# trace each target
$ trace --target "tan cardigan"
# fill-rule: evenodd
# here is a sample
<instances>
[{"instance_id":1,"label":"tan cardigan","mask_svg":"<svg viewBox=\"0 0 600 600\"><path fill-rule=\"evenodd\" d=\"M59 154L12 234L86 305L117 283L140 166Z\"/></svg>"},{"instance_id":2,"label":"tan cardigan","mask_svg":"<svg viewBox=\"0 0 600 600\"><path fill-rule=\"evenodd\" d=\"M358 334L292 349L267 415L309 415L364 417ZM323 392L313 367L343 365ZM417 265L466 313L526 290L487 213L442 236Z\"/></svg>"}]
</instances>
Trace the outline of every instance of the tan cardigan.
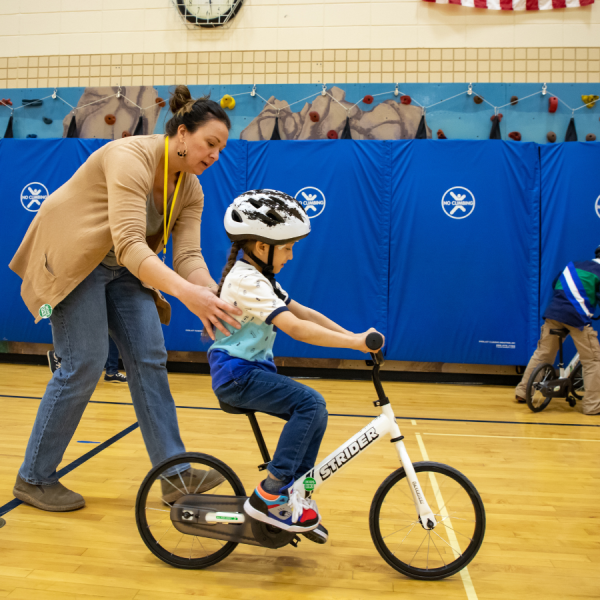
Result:
<instances>
[{"instance_id":1,"label":"tan cardigan","mask_svg":"<svg viewBox=\"0 0 600 600\"><path fill-rule=\"evenodd\" d=\"M45 304L55 307L98 266L114 244L117 261L137 277L141 262L163 250L163 231L146 239L146 199L153 186L156 169L164 151L164 135L126 137L107 144L92 154L70 179L44 201L9 266L23 279L21 296L38 323L40 307ZM184 174L173 215L170 233L173 246L174 270L185 279L197 268L207 268L200 249L200 225L204 197L198 178L191 174ZM170 306L158 291L153 291L162 323L169 324Z\"/></svg>"}]
</instances>

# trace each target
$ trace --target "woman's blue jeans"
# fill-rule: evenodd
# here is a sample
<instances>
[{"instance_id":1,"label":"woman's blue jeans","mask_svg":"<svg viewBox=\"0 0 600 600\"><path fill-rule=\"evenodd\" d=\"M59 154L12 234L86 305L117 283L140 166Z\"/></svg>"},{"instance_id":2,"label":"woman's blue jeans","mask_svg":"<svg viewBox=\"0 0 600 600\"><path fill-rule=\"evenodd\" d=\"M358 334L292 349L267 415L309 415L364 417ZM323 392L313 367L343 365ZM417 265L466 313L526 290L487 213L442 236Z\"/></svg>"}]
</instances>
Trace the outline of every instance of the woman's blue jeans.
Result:
<instances>
[{"instance_id":1,"label":"woman's blue jeans","mask_svg":"<svg viewBox=\"0 0 600 600\"><path fill-rule=\"evenodd\" d=\"M269 414L287 421L282 432L274 455L267 469L274 477L286 483L303 475L314 466L327 425L328 415L323 397L315 390L285 376L259 369L252 369L239 378L220 386L215 392L219 400L234 407L248 409Z\"/></svg>"},{"instance_id":2,"label":"woman's blue jeans","mask_svg":"<svg viewBox=\"0 0 600 600\"><path fill-rule=\"evenodd\" d=\"M33 485L51 485L58 480L56 471L101 376L108 352L108 333L116 342L121 352L137 418L153 466L185 450L179 431L175 406L170 391L166 368L167 354L158 313L151 293L124 267L113 269L100 265L55 307L50 317L55 351L61 358L61 367L55 371L44 393L27 447L24 463L19 472L22 479Z\"/></svg>"}]
</instances>

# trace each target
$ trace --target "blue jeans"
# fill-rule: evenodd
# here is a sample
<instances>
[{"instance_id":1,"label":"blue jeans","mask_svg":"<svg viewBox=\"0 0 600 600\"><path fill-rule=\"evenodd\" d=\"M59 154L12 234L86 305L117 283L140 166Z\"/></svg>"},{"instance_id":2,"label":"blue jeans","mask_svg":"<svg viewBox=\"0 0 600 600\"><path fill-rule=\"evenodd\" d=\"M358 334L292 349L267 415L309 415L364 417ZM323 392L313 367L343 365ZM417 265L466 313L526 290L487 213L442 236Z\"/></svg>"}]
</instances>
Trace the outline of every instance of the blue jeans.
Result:
<instances>
[{"instance_id":1,"label":"blue jeans","mask_svg":"<svg viewBox=\"0 0 600 600\"><path fill-rule=\"evenodd\" d=\"M152 294L124 267L112 269L100 265L54 308L51 318L52 333L56 354L61 357L61 367L55 371L44 393L27 447L24 463L19 472L22 479L33 485L51 485L58 480L56 471L102 373L108 351L108 334L116 341L120 349L127 372L130 391L144 441L153 465L185 451L180 435L174 401L170 392L166 366L167 357L162 330Z\"/></svg>"},{"instance_id":2,"label":"blue jeans","mask_svg":"<svg viewBox=\"0 0 600 600\"><path fill-rule=\"evenodd\" d=\"M113 339L108 335L108 354L106 362L104 368L107 375L114 375L118 372L119 360L119 351Z\"/></svg>"},{"instance_id":3,"label":"blue jeans","mask_svg":"<svg viewBox=\"0 0 600 600\"><path fill-rule=\"evenodd\" d=\"M316 391L285 376L264 371L260 369L253 369L237 379L220 386L215 392L219 400L234 407L254 410L272 415L287 421L282 432L274 455L267 470L276 478L286 483L303 475L314 466L327 425L328 415L323 397Z\"/></svg>"}]
</instances>

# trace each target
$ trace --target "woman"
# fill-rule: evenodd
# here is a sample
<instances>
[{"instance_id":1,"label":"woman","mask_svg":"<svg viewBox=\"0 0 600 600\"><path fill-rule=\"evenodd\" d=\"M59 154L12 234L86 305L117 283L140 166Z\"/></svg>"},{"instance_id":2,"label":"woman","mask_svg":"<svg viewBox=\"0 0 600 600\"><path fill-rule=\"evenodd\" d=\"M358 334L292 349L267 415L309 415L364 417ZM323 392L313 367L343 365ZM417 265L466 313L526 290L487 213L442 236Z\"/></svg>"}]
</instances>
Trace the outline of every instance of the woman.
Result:
<instances>
[{"instance_id":1,"label":"woman","mask_svg":"<svg viewBox=\"0 0 600 600\"><path fill-rule=\"evenodd\" d=\"M169 103L173 116L165 126L166 135L128 137L110 143L93 153L67 183L49 196L34 219L9 267L23 278L22 297L36 319L50 317L55 351L62 361L46 388L13 493L16 497L40 509L54 511L74 510L85 506L83 497L59 484L56 471L100 377L108 351L108 332L116 342L124 361L137 418L153 466L185 450L180 437L174 403L169 387L166 368L167 355L160 323L169 324L171 308L158 290L176 297L202 321L207 332L214 339L213 325L228 335L220 319L239 329L237 322L224 311L236 315L242 312L215 296L218 286L210 276L200 249L200 222L203 205L203 192L197 177L217 161L228 139L230 121L221 106L205 97L194 101L186 86L178 86ZM222 481L215 471L187 473L203 492ZM173 483L180 478L176 471L162 482L165 502L172 502L178 493ZM173 234L173 271L157 257Z\"/></svg>"}]
</instances>

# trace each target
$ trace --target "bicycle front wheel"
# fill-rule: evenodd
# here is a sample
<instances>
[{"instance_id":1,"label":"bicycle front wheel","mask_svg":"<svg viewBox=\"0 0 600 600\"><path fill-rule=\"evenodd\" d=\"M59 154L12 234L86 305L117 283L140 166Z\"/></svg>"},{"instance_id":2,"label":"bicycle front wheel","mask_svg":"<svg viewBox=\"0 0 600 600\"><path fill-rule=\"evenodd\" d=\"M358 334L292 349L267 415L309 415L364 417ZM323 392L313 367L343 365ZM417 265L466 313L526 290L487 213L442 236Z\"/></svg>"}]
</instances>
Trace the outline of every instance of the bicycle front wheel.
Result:
<instances>
[{"instance_id":1,"label":"bicycle front wheel","mask_svg":"<svg viewBox=\"0 0 600 600\"><path fill-rule=\"evenodd\" d=\"M527 384L526 393L526 399L527 405L532 412L539 412L545 409L553 398L550 396L545 396L543 391L539 390L541 386L549 381L556 379L556 372L553 366L548 363L544 363L537 366L532 373Z\"/></svg>"},{"instance_id":2,"label":"bicycle front wheel","mask_svg":"<svg viewBox=\"0 0 600 600\"><path fill-rule=\"evenodd\" d=\"M457 470L445 465L433 462L413 463L424 495L437 521L435 529L425 530L420 523L404 468L400 468L389 476L378 489L371 505L370 518L371 536L380 555L392 568L409 577L422 580L439 580L455 574L468 565L477 553L483 541L486 524L485 510L480 496L473 484Z\"/></svg>"}]
</instances>

